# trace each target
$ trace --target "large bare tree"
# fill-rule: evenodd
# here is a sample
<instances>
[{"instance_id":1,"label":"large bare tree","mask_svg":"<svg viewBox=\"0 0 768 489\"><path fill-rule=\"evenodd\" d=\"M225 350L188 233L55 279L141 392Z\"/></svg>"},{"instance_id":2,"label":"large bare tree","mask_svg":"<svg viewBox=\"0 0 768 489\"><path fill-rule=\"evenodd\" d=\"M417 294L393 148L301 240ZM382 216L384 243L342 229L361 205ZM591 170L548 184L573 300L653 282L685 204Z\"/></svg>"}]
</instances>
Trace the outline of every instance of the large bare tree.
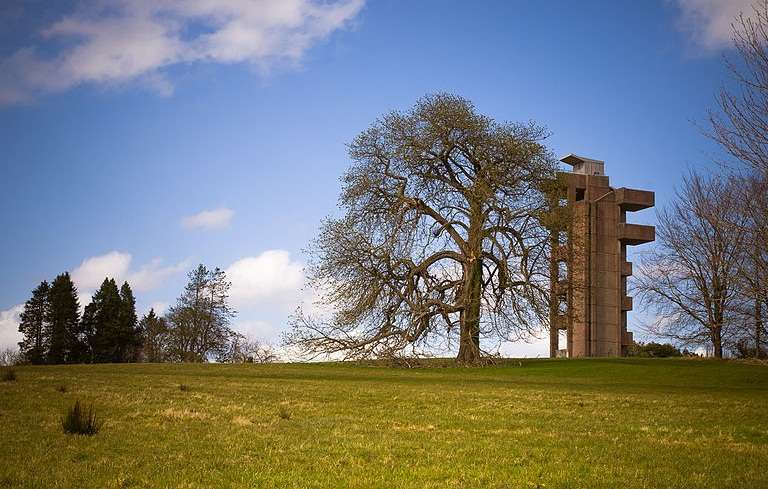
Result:
<instances>
[{"instance_id":1,"label":"large bare tree","mask_svg":"<svg viewBox=\"0 0 768 489\"><path fill-rule=\"evenodd\" d=\"M736 179L717 176L709 178L694 173L685 179L672 204L658 214L657 245L653 250L645 254L633 281L634 289L641 301L656 317L647 327L652 334L673 339L688 345L710 345L716 357L722 358L724 341L732 334L739 313L744 305L739 274L743 264L744 234L734 231L734 227L745 226L744 214L740 212L740 195Z\"/></svg>"},{"instance_id":2,"label":"large bare tree","mask_svg":"<svg viewBox=\"0 0 768 489\"><path fill-rule=\"evenodd\" d=\"M742 236L742 258L739 269L740 291L744 299L744 306L742 312L742 343L750 344L753 357L761 358L766 355L763 345L766 343L766 324L768 304L768 179L760 177L759 173L754 172L746 176L733 177L739 188L733 189L739 197L737 221L732 224L732 232Z\"/></svg>"},{"instance_id":3,"label":"large bare tree","mask_svg":"<svg viewBox=\"0 0 768 489\"><path fill-rule=\"evenodd\" d=\"M311 353L341 353L346 359L398 354L407 348L429 345L434 339L458 339L458 362L470 364L481 361L480 336L514 340L538 328L547 313L548 262L545 255L548 234L537 217L545 205L541 189L544 182L552 180L557 164L543 143L547 130L535 124L500 123L478 113L469 101L447 93L423 97L410 111L388 113L354 139L348 150L353 163L344 176L340 204L343 216L326 220L310 250L309 276L312 287L322 292L320 301L333 311L323 320L299 312L286 342Z\"/></svg>"},{"instance_id":4,"label":"large bare tree","mask_svg":"<svg viewBox=\"0 0 768 489\"><path fill-rule=\"evenodd\" d=\"M764 341L766 308L768 308L768 1L764 0L755 3L752 10L740 14L733 25L733 40L736 54L735 59L728 60L727 64L735 83L722 89L717 99L718 108L710 113L711 136L734 158L744 165L736 168L740 185L736 190L743 200L740 207L744 220L733 225L733 232L744 235L744 259L741 269L741 291L747 302L744 312L745 335L752 339L755 356L761 356L761 346Z\"/></svg>"}]
</instances>

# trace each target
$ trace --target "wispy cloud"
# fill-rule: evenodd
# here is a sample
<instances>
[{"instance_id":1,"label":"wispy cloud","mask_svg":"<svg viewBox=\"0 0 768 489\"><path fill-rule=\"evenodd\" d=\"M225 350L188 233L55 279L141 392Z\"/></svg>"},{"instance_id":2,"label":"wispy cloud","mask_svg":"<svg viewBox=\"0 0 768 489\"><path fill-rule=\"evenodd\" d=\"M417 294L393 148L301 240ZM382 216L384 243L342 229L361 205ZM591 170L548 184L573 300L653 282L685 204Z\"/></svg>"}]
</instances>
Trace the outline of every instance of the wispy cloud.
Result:
<instances>
[{"instance_id":1,"label":"wispy cloud","mask_svg":"<svg viewBox=\"0 0 768 489\"><path fill-rule=\"evenodd\" d=\"M754 14L753 7L755 0L675 0L681 12L680 27L690 35L692 41L698 46L707 50L716 50L729 47L732 39L732 25L741 12L748 17Z\"/></svg>"},{"instance_id":2,"label":"wispy cloud","mask_svg":"<svg viewBox=\"0 0 768 489\"><path fill-rule=\"evenodd\" d=\"M71 273L72 279L81 293L81 297L85 297L99 287L106 277L113 278L118 281L127 281L135 291L147 291L158 287L166 278L184 271L190 266L187 262L182 262L175 265L164 266L161 259L155 259L137 268L131 268L132 254L116 251L112 251L103 255L87 258Z\"/></svg>"},{"instance_id":3,"label":"wispy cloud","mask_svg":"<svg viewBox=\"0 0 768 489\"><path fill-rule=\"evenodd\" d=\"M206 230L224 228L229 225L234 215L234 210L227 208L217 208L219 209L206 210L193 215L182 218L181 224L184 228L191 229L204 229Z\"/></svg>"},{"instance_id":4,"label":"wispy cloud","mask_svg":"<svg viewBox=\"0 0 768 489\"><path fill-rule=\"evenodd\" d=\"M172 94L173 85L165 70L173 65L198 62L225 63L245 63L264 69L277 62L297 63L311 46L347 24L361 10L364 0L339 0L330 2L305 0L85 0L79 9L41 30L38 45L21 48L0 62L0 105L22 102L44 93L63 91L83 83L120 84L137 81L161 94Z\"/></svg>"}]
</instances>

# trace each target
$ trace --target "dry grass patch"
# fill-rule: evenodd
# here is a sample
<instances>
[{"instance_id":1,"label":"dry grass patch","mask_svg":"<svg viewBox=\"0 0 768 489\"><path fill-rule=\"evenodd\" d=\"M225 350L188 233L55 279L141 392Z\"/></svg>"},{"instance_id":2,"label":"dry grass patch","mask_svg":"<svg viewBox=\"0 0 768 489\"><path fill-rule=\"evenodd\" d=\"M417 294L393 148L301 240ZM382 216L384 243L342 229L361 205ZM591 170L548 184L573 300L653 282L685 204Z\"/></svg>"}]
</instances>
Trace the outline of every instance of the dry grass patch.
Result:
<instances>
[{"instance_id":1,"label":"dry grass patch","mask_svg":"<svg viewBox=\"0 0 768 489\"><path fill-rule=\"evenodd\" d=\"M169 407L164 410L159 412L159 415L167 419L176 421L191 420L198 420L209 419L208 414L187 408L177 408Z\"/></svg>"}]
</instances>

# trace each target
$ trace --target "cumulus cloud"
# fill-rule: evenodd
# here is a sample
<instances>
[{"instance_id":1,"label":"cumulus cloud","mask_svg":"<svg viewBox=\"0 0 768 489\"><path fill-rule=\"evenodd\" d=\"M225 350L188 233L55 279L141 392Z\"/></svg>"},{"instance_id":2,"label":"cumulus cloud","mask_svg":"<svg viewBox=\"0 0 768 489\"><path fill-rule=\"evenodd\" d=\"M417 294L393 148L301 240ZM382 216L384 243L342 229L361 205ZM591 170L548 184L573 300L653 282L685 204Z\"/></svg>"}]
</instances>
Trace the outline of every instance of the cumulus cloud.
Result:
<instances>
[{"instance_id":1,"label":"cumulus cloud","mask_svg":"<svg viewBox=\"0 0 768 489\"><path fill-rule=\"evenodd\" d=\"M167 68L184 63L204 62L221 63L244 63L264 69L276 62L298 63L307 49L349 23L361 9L364 0L338 0L334 1L294 0L85 0L79 9L40 31L40 44L19 49L0 62L0 104L20 103L42 93L62 91L84 83L117 84L138 81L162 94L172 94L173 86L167 75Z\"/></svg>"},{"instance_id":2,"label":"cumulus cloud","mask_svg":"<svg viewBox=\"0 0 768 489\"><path fill-rule=\"evenodd\" d=\"M208 230L228 227L234 215L234 210L227 208L217 208L219 209L205 210L196 214L182 218L181 225L187 229L203 229Z\"/></svg>"},{"instance_id":3,"label":"cumulus cloud","mask_svg":"<svg viewBox=\"0 0 768 489\"><path fill-rule=\"evenodd\" d=\"M754 0L676 0L681 12L681 27L690 35L693 42L703 48L710 50L722 49L731 45L732 25L741 12L746 16L752 16L754 12L753 8Z\"/></svg>"},{"instance_id":4,"label":"cumulus cloud","mask_svg":"<svg viewBox=\"0 0 768 489\"><path fill-rule=\"evenodd\" d=\"M292 260L288 251L282 250L268 250L256 256L243 258L235 262L225 270L226 276L231 282L230 297L235 307L242 310L261 305L268 305L281 307L285 309L292 309L300 302L304 280L303 266L300 262Z\"/></svg>"},{"instance_id":5,"label":"cumulus cloud","mask_svg":"<svg viewBox=\"0 0 768 489\"><path fill-rule=\"evenodd\" d=\"M0 311L0 349L9 348L18 348L18 342L22 340L22 336L18 331L18 327L20 319L19 317L25 305L21 304L12 307L8 310Z\"/></svg>"},{"instance_id":6,"label":"cumulus cloud","mask_svg":"<svg viewBox=\"0 0 768 489\"><path fill-rule=\"evenodd\" d=\"M145 291L150 290L158 286L168 277L183 271L188 267L188 263L184 262L169 266L163 266L162 260L155 259L135 269L131 268L132 254L116 251L112 251L103 255L87 258L71 273L72 280L81 292L81 299L87 297L88 293L98 288L106 277L113 278L117 281L127 281L135 291Z\"/></svg>"}]
</instances>

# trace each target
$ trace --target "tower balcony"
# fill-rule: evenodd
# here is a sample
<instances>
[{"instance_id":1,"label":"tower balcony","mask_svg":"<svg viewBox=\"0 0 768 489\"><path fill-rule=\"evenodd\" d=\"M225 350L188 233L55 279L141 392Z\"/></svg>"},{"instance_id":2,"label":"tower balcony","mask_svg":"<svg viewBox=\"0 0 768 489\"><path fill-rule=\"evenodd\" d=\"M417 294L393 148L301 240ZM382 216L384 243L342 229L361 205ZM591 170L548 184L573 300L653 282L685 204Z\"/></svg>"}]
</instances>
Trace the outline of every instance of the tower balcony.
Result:
<instances>
[{"instance_id":1,"label":"tower balcony","mask_svg":"<svg viewBox=\"0 0 768 489\"><path fill-rule=\"evenodd\" d=\"M618 238L622 244L631 245L637 245L652 242L655 240L655 226L624 223L618 223Z\"/></svg>"},{"instance_id":2,"label":"tower balcony","mask_svg":"<svg viewBox=\"0 0 768 489\"><path fill-rule=\"evenodd\" d=\"M621 275L626 277L627 276L631 276L633 273L633 267L631 262L625 261L621 263Z\"/></svg>"},{"instance_id":3,"label":"tower balcony","mask_svg":"<svg viewBox=\"0 0 768 489\"><path fill-rule=\"evenodd\" d=\"M623 187L615 190L616 202L623 211L636 211L652 207L655 205L655 196L654 192L648 191L631 189Z\"/></svg>"},{"instance_id":4,"label":"tower balcony","mask_svg":"<svg viewBox=\"0 0 768 489\"><path fill-rule=\"evenodd\" d=\"M633 298L630 296L624 296L622 299L622 305L621 303L622 311L629 311L633 310Z\"/></svg>"}]
</instances>

